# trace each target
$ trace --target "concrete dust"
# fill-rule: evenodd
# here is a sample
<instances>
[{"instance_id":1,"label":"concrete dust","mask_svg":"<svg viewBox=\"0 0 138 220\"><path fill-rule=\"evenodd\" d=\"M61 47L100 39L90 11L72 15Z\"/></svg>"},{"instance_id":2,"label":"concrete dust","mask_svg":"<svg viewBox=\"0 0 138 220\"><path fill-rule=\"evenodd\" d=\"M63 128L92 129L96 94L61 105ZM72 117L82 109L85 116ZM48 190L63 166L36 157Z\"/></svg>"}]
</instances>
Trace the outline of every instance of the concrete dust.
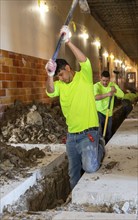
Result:
<instances>
[{"instance_id":1,"label":"concrete dust","mask_svg":"<svg viewBox=\"0 0 138 220\"><path fill-rule=\"evenodd\" d=\"M37 211L39 212L29 211L15 211L4 213L2 220L25 220L29 219L34 220L52 220L52 218L57 214L62 212L60 211L67 211L75 213L76 212L82 212L103 213L110 213L123 214L127 213L127 210L124 210L124 208L127 204L127 209L129 209L129 213L133 214L137 213L136 212L128 202L122 201L123 202L112 204L106 204L95 206L89 205L91 204L82 205L74 204L70 202L70 203L65 206L59 206L54 209L50 210L46 210L43 212Z\"/></svg>"}]
</instances>

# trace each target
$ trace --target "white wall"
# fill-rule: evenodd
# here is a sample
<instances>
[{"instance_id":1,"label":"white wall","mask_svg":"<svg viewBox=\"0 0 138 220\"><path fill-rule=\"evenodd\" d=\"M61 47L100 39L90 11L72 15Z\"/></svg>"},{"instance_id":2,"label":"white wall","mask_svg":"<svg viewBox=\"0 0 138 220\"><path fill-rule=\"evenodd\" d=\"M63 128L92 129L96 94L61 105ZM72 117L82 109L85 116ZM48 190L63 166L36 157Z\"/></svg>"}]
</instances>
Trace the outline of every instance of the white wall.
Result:
<instances>
[{"instance_id":1,"label":"white wall","mask_svg":"<svg viewBox=\"0 0 138 220\"><path fill-rule=\"evenodd\" d=\"M1 49L11 51L42 58L47 59L51 58L54 52L58 38L58 34L61 27L64 22L71 5L72 1L70 0L52 0L46 1L50 8L50 10L43 18L38 10L38 0L0 0L1 6L0 24L1 26ZM95 20L91 15L82 13L81 14L79 6L76 7L73 19L76 24L77 29L76 33L73 33L72 39L85 53L92 61L94 71L99 72L98 54L96 51L95 46L91 45L91 41L96 37L100 37L102 45L109 53L113 52L115 56L121 59L121 57L125 59L130 63L131 62L121 49L117 45L115 42L99 24ZM71 63L75 66L74 58L69 51L62 46L59 56L66 56ZM90 35L90 39L85 42L77 36L83 27L87 29Z\"/></svg>"}]
</instances>

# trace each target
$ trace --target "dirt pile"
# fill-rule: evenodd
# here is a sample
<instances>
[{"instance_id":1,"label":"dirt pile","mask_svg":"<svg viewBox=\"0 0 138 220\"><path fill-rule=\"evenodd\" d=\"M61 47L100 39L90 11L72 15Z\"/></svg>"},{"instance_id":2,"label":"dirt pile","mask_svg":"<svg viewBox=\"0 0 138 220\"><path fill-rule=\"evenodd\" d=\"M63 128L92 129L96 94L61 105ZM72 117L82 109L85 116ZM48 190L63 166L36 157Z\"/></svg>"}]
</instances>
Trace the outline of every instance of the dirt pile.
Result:
<instances>
[{"instance_id":1,"label":"dirt pile","mask_svg":"<svg viewBox=\"0 0 138 220\"><path fill-rule=\"evenodd\" d=\"M7 143L31 143L33 144L42 143L46 144L51 143L62 143L62 139L66 136L67 128L65 122L65 120L62 114L61 109L59 105L52 106L42 103L33 103L26 105L17 100L14 104L7 108L2 119L1 118L0 133L0 142Z\"/></svg>"},{"instance_id":2,"label":"dirt pile","mask_svg":"<svg viewBox=\"0 0 138 220\"><path fill-rule=\"evenodd\" d=\"M1 166L0 173L0 185L3 185L5 181L6 181L9 179L15 179L20 176L21 177L27 177L27 175L28 175L26 171L30 169L31 167L36 166L39 162L38 158L39 159L42 158L46 155L45 154L43 151L36 147L28 151L20 147L17 147L9 146L5 144L0 142L0 162Z\"/></svg>"}]
</instances>

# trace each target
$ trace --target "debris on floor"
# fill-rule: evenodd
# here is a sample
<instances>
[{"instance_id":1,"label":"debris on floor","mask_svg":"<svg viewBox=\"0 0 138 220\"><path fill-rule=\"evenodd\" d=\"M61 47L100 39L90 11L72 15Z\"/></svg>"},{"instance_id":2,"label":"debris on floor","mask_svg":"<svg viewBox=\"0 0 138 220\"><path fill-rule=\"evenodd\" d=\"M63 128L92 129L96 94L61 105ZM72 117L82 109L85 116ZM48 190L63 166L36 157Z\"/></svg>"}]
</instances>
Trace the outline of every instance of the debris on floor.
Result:
<instances>
[{"instance_id":1,"label":"debris on floor","mask_svg":"<svg viewBox=\"0 0 138 220\"><path fill-rule=\"evenodd\" d=\"M15 103L7 108L1 121L0 130L0 142L7 143L29 143L34 144L41 143L45 144L50 143L62 143L66 135L67 129L63 115L60 106L57 104L52 106L47 104L41 103L33 103L25 105L21 102L20 101L16 101Z\"/></svg>"},{"instance_id":2,"label":"debris on floor","mask_svg":"<svg viewBox=\"0 0 138 220\"><path fill-rule=\"evenodd\" d=\"M14 147L0 142L0 162L1 166L0 173L0 185L3 185L6 180L6 183L8 179L12 179L14 180L19 177L19 176L24 178L28 176L26 175L30 175L27 172L30 168L35 166L39 163L38 159L43 158L45 155L44 151L41 150L37 147L34 148L28 151L20 147Z\"/></svg>"}]
</instances>

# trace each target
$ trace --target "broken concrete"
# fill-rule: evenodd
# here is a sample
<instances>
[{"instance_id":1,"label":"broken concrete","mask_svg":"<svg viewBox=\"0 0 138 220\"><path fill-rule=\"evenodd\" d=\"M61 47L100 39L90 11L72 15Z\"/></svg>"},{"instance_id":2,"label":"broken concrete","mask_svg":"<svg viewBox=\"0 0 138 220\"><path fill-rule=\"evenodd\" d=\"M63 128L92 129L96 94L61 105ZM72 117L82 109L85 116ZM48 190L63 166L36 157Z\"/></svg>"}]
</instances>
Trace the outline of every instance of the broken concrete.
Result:
<instances>
[{"instance_id":1,"label":"broken concrete","mask_svg":"<svg viewBox=\"0 0 138 220\"><path fill-rule=\"evenodd\" d=\"M16 104L10 106L6 109L0 124L0 142L7 143L27 143L34 144L41 143L45 144L52 143L63 143L65 136L66 138L67 127L60 107L58 104L54 106L42 103L31 103L27 105L25 105L18 101L14 103Z\"/></svg>"},{"instance_id":2,"label":"broken concrete","mask_svg":"<svg viewBox=\"0 0 138 220\"><path fill-rule=\"evenodd\" d=\"M53 217L52 220L136 220L136 215L132 215L128 214L124 215L123 214L107 213L98 213L86 212L88 213L84 212L63 212L61 213L60 213Z\"/></svg>"},{"instance_id":3,"label":"broken concrete","mask_svg":"<svg viewBox=\"0 0 138 220\"><path fill-rule=\"evenodd\" d=\"M43 151L45 155L42 159L39 159L38 163L31 167L31 166L24 167L25 169L22 168L22 171L17 169L16 170L14 179L12 178L5 179L5 175L3 176L1 176L1 185L0 204L1 204L0 208L0 212L2 212L4 207L8 206L6 205L11 205L17 201L21 195L23 195L25 192L27 190L35 184L37 183L37 181L41 179L45 176L50 174L54 168L59 166L61 162L65 159L65 153L62 153L64 152L58 150L58 152L51 152L49 149L49 145L48 148L43 149ZM9 171L12 172L12 171L13 170ZM21 174L23 172L22 176Z\"/></svg>"}]
</instances>

